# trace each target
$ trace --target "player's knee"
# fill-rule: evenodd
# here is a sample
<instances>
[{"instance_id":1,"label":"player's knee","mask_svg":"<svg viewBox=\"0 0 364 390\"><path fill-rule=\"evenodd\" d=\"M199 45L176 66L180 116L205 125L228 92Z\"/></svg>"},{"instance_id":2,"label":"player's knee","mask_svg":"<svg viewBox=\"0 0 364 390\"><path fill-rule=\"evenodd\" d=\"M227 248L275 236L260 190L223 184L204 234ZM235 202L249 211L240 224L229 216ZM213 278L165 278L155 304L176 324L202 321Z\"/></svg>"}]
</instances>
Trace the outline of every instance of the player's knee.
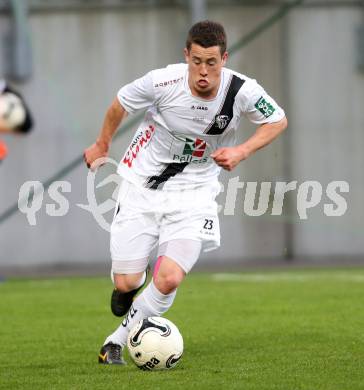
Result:
<instances>
[{"instance_id":1,"label":"player's knee","mask_svg":"<svg viewBox=\"0 0 364 390\"><path fill-rule=\"evenodd\" d=\"M155 277L154 282L158 290L163 294L168 294L172 292L178 288L183 279L183 275L176 272L172 273L166 274L159 274Z\"/></svg>"},{"instance_id":2,"label":"player's knee","mask_svg":"<svg viewBox=\"0 0 364 390\"><path fill-rule=\"evenodd\" d=\"M127 292L132 290L131 286L127 279L123 278L115 278L114 276L114 285L116 289L123 292Z\"/></svg>"},{"instance_id":3,"label":"player's knee","mask_svg":"<svg viewBox=\"0 0 364 390\"><path fill-rule=\"evenodd\" d=\"M130 274L114 274L114 285L117 290L124 292L128 292L137 288L140 284L140 278L139 274L138 276L134 274L128 275Z\"/></svg>"}]
</instances>

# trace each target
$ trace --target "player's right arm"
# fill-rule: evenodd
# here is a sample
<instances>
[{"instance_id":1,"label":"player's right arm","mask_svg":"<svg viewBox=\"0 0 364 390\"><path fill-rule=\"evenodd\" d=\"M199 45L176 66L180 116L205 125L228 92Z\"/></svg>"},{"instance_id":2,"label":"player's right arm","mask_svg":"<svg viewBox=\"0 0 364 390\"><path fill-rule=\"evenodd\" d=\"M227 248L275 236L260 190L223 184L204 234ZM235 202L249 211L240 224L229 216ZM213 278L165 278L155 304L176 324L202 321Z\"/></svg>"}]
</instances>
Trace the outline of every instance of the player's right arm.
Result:
<instances>
[{"instance_id":1,"label":"player's right arm","mask_svg":"<svg viewBox=\"0 0 364 390\"><path fill-rule=\"evenodd\" d=\"M154 103L155 99L152 72L149 72L144 76L126 85L120 89L116 97L107 111L101 131L95 143L85 150L84 155L84 159L88 167L95 168L102 164L102 159L107 157L112 138L123 120L127 115L128 113L132 114L142 109L146 109ZM92 166L94 162L99 159L95 166Z\"/></svg>"},{"instance_id":2,"label":"player's right arm","mask_svg":"<svg viewBox=\"0 0 364 390\"><path fill-rule=\"evenodd\" d=\"M121 123L123 119L127 117L127 112L120 102L118 98L116 97L107 111L104 120L102 127L96 142L89 147L84 151L84 159L87 167L93 169L102 164L102 159L107 157L112 139L113 135L115 134ZM94 164L96 161L96 166Z\"/></svg>"}]
</instances>

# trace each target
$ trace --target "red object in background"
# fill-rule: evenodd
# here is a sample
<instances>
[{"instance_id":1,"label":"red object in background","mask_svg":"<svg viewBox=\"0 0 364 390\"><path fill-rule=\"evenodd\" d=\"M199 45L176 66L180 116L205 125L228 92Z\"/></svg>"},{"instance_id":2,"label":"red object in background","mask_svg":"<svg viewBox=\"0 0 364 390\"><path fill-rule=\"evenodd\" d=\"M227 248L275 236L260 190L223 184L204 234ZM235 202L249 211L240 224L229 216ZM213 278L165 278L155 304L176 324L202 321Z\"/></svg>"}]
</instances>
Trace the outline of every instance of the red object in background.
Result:
<instances>
[{"instance_id":1,"label":"red object in background","mask_svg":"<svg viewBox=\"0 0 364 390\"><path fill-rule=\"evenodd\" d=\"M5 159L8 153L8 149L6 145L3 141L0 140L0 161Z\"/></svg>"}]
</instances>

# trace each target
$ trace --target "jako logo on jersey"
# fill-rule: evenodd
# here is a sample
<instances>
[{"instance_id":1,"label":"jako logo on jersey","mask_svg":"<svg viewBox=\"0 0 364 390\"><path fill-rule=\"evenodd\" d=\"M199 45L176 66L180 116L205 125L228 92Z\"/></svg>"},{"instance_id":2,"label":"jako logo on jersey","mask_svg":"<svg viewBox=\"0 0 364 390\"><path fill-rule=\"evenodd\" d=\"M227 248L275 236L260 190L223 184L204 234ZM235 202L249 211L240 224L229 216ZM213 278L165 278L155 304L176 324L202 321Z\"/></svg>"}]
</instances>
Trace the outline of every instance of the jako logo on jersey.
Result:
<instances>
[{"instance_id":1,"label":"jako logo on jersey","mask_svg":"<svg viewBox=\"0 0 364 390\"><path fill-rule=\"evenodd\" d=\"M148 128L142 131L138 134L136 135L128 149L122 161L123 163L128 165L129 169L132 165L133 161L137 156L141 149L145 147L149 142L155 130L154 126L150 125Z\"/></svg>"},{"instance_id":2,"label":"jako logo on jersey","mask_svg":"<svg viewBox=\"0 0 364 390\"><path fill-rule=\"evenodd\" d=\"M191 108L193 110L200 110L207 111L208 109L209 108L205 106L201 106L197 105L198 106L192 105Z\"/></svg>"},{"instance_id":3,"label":"jako logo on jersey","mask_svg":"<svg viewBox=\"0 0 364 390\"><path fill-rule=\"evenodd\" d=\"M173 159L180 162L190 162L194 163L195 162L202 163L207 161L207 157L203 158L207 145L205 141L201 139L194 139L186 138L184 147L182 155L174 154Z\"/></svg>"},{"instance_id":4,"label":"jako logo on jersey","mask_svg":"<svg viewBox=\"0 0 364 390\"><path fill-rule=\"evenodd\" d=\"M215 118L215 122L218 128L220 129L224 129L226 126L230 118L226 115L217 115Z\"/></svg>"}]
</instances>

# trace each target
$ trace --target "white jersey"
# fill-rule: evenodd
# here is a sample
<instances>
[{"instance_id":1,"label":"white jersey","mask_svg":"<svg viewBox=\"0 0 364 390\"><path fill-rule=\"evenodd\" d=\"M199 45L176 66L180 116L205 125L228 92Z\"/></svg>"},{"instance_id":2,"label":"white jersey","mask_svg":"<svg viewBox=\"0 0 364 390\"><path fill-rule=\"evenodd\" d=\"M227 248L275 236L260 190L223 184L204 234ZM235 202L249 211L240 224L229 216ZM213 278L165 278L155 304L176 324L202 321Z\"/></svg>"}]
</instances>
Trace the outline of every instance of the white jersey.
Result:
<instances>
[{"instance_id":1,"label":"white jersey","mask_svg":"<svg viewBox=\"0 0 364 390\"><path fill-rule=\"evenodd\" d=\"M120 89L117 98L128 113L134 113L139 110L146 109L144 119L138 128L118 168L118 173L128 181L145 188L170 190L181 189L191 189L208 184L215 184L221 169L209 155L220 147L235 145L235 133L243 115L256 124L276 122L284 117L284 112L256 81L226 68L222 68L221 81L217 95L214 99L206 100L192 95L188 83L188 64L174 64L162 69L154 70Z\"/></svg>"}]
</instances>

